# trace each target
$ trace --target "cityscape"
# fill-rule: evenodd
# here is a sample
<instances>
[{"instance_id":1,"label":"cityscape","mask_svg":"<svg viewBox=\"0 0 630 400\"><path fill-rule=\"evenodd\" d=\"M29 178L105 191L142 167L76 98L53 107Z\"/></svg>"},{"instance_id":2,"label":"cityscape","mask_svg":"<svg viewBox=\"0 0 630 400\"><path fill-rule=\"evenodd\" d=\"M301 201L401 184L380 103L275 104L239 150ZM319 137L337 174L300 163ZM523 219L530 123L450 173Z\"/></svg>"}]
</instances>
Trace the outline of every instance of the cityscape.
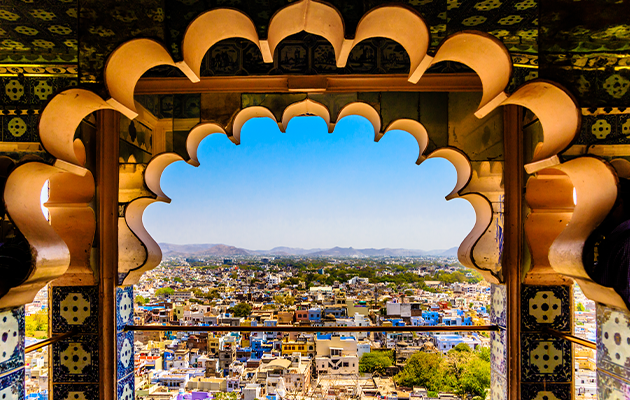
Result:
<instances>
[{"instance_id":1,"label":"cityscape","mask_svg":"<svg viewBox=\"0 0 630 400\"><path fill-rule=\"evenodd\" d=\"M490 308L503 306L491 302L491 286L477 272L463 267L449 251L436 255L392 256L359 256L360 250L334 249L318 253L338 255L253 255L225 245L213 251L232 255L185 254L171 250L159 267L145 274L134 288L134 325L166 326L162 331L135 331L133 337L135 381L135 400L270 399L332 400L337 399L489 399L491 389L490 368L493 352L504 351L491 345L491 335L499 333L485 331L469 332L366 332L365 327L386 327L425 326L434 327L491 325ZM593 350L576 346L575 360L575 399L596 400L595 354ZM48 356L46 348L26 355L27 400L48 399ZM47 291L43 289L26 310L27 346L47 336ZM595 337L595 303L585 298L577 284L574 288L575 335L593 341ZM239 327L270 327L271 331L240 332ZM304 331L281 332L281 327L303 327ZM185 329L175 331L166 329L173 324ZM213 331L212 327L229 327L229 331ZM188 331L184 327L202 327L203 331Z\"/></svg>"}]
</instances>

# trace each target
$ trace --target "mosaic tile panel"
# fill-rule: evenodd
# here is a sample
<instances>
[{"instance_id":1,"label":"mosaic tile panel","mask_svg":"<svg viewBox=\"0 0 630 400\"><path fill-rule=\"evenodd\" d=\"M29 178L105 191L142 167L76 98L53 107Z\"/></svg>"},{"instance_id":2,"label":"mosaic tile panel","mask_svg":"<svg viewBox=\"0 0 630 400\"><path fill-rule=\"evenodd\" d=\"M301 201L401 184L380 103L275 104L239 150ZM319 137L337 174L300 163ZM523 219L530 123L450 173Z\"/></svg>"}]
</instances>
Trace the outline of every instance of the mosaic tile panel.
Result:
<instances>
[{"instance_id":1,"label":"mosaic tile panel","mask_svg":"<svg viewBox=\"0 0 630 400\"><path fill-rule=\"evenodd\" d=\"M627 400L630 396L630 385L626 382L600 371L597 371L597 396L598 400Z\"/></svg>"},{"instance_id":2,"label":"mosaic tile panel","mask_svg":"<svg viewBox=\"0 0 630 400\"><path fill-rule=\"evenodd\" d=\"M17 370L4 376L0 377L0 399L15 400L24 400L25 396L25 389L24 385L25 379L25 372L23 367Z\"/></svg>"},{"instance_id":3,"label":"mosaic tile panel","mask_svg":"<svg viewBox=\"0 0 630 400\"><path fill-rule=\"evenodd\" d=\"M4 373L17 368L24 366L24 339L25 325L24 306L14 309L0 312L0 374Z\"/></svg>"},{"instance_id":4,"label":"mosaic tile panel","mask_svg":"<svg viewBox=\"0 0 630 400\"><path fill-rule=\"evenodd\" d=\"M598 303L597 308L597 368L601 369L625 379L630 379L630 314L615 308L607 307Z\"/></svg>"},{"instance_id":5,"label":"mosaic tile panel","mask_svg":"<svg viewBox=\"0 0 630 400\"><path fill-rule=\"evenodd\" d=\"M571 331L571 288L568 286L535 286L523 285L521 292L521 329L525 331L537 331L545 328L549 328L569 332Z\"/></svg>"},{"instance_id":6,"label":"mosaic tile panel","mask_svg":"<svg viewBox=\"0 0 630 400\"><path fill-rule=\"evenodd\" d=\"M506 312L507 304L507 294L505 285L499 285L491 284L491 310L490 315L491 323L505 327L507 324Z\"/></svg>"},{"instance_id":7,"label":"mosaic tile panel","mask_svg":"<svg viewBox=\"0 0 630 400\"><path fill-rule=\"evenodd\" d=\"M133 286L128 286L126 287L118 287L116 290L116 305L117 309L116 318L117 332L121 332L126 325L133 325Z\"/></svg>"},{"instance_id":8,"label":"mosaic tile panel","mask_svg":"<svg viewBox=\"0 0 630 400\"><path fill-rule=\"evenodd\" d=\"M521 385L521 400L572 400L572 393L573 389L571 383L563 384L548 384L526 383Z\"/></svg>"},{"instance_id":9,"label":"mosaic tile panel","mask_svg":"<svg viewBox=\"0 0 630 400\"><path fill-rule=\"evenodd\" d=\"M505 377L493 370L491 374L490 400L507 400L507 381Z\"/></svg>"},{"instance_id":10,"label":"mosaic tile panel","mask_svg":"<svg viewBox=\"0 0 630 400\"><path fill-rule=\"evenodd\" d=\"M98 382L98 368L99 356L98 335L86 335L76 336L53 344L52 354L53 358L52 372L53 382L85 382L94 383Z\"/></svg>"},{"instance_id":11,"label":"mosaic tile panel","mask_svg":"<svg viewBox=\"0 0 630 400\"><path fill-rule=\"evenodd\" d=\"M505 376L507 375L507 331L500 331L498 332L491 332L491 365L493 369Z\"/></svg>"},{"instance_id":12,"label":"mosaic tile panel","mask_svg":"<svg viewBox=\"0 0 630 400\"><path fill-rule=\"evenodd\" d=\"M54 400L84 400L99 399L99 385L95 384L91 385L79 384L53 384L53 396Z\"/></svg>"},{"instance_id":13,"label":"mosaic tile panel","mask_svg":"<svg viewBox=\"0 0 630 400\"><path fill-rule=\"evenodd\" d=\"M130 374L117 382L117 400L134 400L134 394L135 388L134 375Z\"/></svg>"},{"instance_id":14,"label":"mosaic tile panel","mask_svg":"<svg viewBox=\"0 0 630 400\"><path fill-rule=\"evenodd\" d=\"M58 286L52 288L52 304L51 308L52 318L52 333L62 333L75 329L83 333L98 333L98 290L96 286L78 286L68 287Z\"/></svg>"},{"instance_id":15,"label":"mosaic tile panel","mask_svg":"<svg viewBox=\"0 0 630 400\"><path fill-rule=\"evenodd\" d=\"M121 379L134 371L134 351L133 347L134 339L134 332L124 332L117 335L117 379Z\"/></svg>"},{"instance_id":16,"label":"mosaic tile panel","mask_svg":"<svg viewBox=\"0 0 630 400\"><path fill-rule=\"evenodd\" d=\"M549 335L540 333L521 333L521 377L522 382L572 382L573 363L571 343L563 339L559 339Z\"/></svg>"}]
</instances>

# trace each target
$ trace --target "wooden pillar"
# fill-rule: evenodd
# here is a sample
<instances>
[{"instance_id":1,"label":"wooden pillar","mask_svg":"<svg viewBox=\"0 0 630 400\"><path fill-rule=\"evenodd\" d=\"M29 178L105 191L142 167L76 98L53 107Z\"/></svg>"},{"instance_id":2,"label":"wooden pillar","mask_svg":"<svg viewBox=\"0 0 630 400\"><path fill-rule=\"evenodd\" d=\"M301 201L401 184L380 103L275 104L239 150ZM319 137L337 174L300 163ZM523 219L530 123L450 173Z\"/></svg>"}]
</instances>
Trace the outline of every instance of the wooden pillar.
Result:
<instances>
[{"instance_id":1,"label":"wooden pillar","mask_svg":"<svg viewBox=\"0 0 630 400\"><path fill-rule=\"evenodd\" d=\"M96 176L97 219L99 275L100 334L99 349L100 400L115 400L117 384L116 375L116 309L115 298L118 258L118 198L119 176L118 172L119 144L119 113L109 110L105 110L97 112L97 153Z\"/></svg>"},{"instance_id":2,"label":"wooden pillar","mask_svg":"<svg viewBox=\"0 0 630 400\"><path fill-rule=\"evenodd\" d=\"M507 288L507 366L508 400L520 400L520 364L521 286L523 231L522 226L522 208L524 171L522 125L522 109L517 106L504 106L504 118L505 196L504 239L502 264Z\"/></svg>"}]
</instances>

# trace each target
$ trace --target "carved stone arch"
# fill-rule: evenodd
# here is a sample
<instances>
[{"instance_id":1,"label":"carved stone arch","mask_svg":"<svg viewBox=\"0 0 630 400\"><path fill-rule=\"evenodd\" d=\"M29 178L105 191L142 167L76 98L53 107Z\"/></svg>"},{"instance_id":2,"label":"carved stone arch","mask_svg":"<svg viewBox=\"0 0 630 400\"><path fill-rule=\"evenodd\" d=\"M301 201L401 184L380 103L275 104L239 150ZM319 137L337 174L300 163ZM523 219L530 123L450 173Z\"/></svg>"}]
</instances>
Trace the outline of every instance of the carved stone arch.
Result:
<instances>
[{"instance_id":1,"label":"carved stone arch","mask_svg":"<svg viewBox=\"0 0 630 400\"><path fill-rule=\"evenodd\" d=\"M341 51L338 55L338 65L344 65L352 46L363 37L383 36L394 40L403 45L412 60L410 81L417 81L431 64L443 60L452 59L470 66L481 78L483 86L483 98L476 115L480 117L500 104L517 104L531 109L539 117L543 129L544 141L537 147L534 163L528 166L528 172L535 172L560 162L557 155L574 137L579 127L579 113L572 98L559 86L550 82L529 82L510 96L504 93L511 71L509 55L501 43L485 34L477 32L462 32L446 38L433 58L426 56L428 29L420 15L400 5L374 8L360 21L354 40L344 39ZM56 95L42 112L39 127L42 143L47 151L56 158L53 171L75 174L81 178L89 175L84 167L85 151L80 141L74 139L75 131L84 117L94 111L114 108L134 119L136 105L132 98L137 80L147 69L161 64L173 65L173 61L161 44L149 39L135 39L122 45L111 55L104 72L112 98L106 101L96 94L84 89L70 89ZM228 9L215 9L200 15L188 27L182 45L184 62L174 64L193 82L198 81L201 60L211 46L221 40L234 37L244 38L258 44L265 61L272 61L271 53L265 41L260 41L251 19L241 12ZM238 113L227 127L200 125L187 146L191 165L199 164L194 150L208 133L225 133L237 145L240 141L240 130L246 120L252 117L269 117L279 122L269 110L260 107L245 109ZM87 241L93 240L83 233L67 231L62 239L52 228L40 230L31 243L34 253L43 254L52 249L58 249L53 258L67 270L68 254L60 250L59 242L86 241L79 248L85 248ZM164 194L158 192L159 184L150 183L157 193L146 200L133 202L126 207L130 217L125 223L144 248L153 247L151 239L143 232L137 217L148 204L158 199L165 200ZM372 123L377 142L385 132L410 123L398 121L383 131L379 113L366 104L353 103L343 109L336 118L337 122L347 115L362 115ZM8 211L20 230L32 232L39 222L26 218L28 213L20 214L18 202L22 196L4 195ZM37 196L27 203L38 203L40 186L36 191L13 179L8 191L22 191L23 196ZM61 198L73 199L78 207L86 207L83 200L69 195L78 189L65 184L55 186L54 190L62 192ZM420 128L407 126L418 142L420 149L418 161L422 161L424 138ZM308 4L305 16L309 16L309 10L327 10L325 3L303 1L297 8ZM142 261L144 266L150 265L158 253L147 250L149 254ZM314 18L309 28L319 32L326 29ZM42 280L52 280L58 271L49 274L42 269ZM25 173L25 168L19 167L11 175L20 176ZM132 68L128 77L121 76L123 68ZM46 268L45 263L36 264L35 268ZM285 127L284 119L278 124L281 129ZM93 179L89 176L86 180L93 186ZM311 102L298 107L314 106ZM472 257L473 262L478 263L480 258ZM479 53L488 57L480 60ZM299 116L297 107L292 113ZM335 127L329 122L329 131ZM325 32L324 37L334 37ZM561 122L560 115L567 117ZM41 177L41 171L34 174ZM51 196L57 198L58 192Z\"/></svg>"}]
</instances>

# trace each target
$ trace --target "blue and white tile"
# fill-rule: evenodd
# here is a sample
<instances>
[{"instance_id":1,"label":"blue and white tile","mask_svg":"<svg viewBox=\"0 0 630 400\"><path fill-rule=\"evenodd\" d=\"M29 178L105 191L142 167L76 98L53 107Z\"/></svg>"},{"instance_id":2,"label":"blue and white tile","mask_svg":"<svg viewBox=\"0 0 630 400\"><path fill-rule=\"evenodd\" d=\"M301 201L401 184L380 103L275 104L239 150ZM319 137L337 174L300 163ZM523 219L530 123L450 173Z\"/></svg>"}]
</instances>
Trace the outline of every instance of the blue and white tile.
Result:
<instances>
[{"instance_id":1,"label":"blue and white tile","mask_svg":"<svg viewBox=\"0 0 630 400\"><path fill-rule=\"evenodd\" d=\"M502 375L493 370L491 374L490 400L507 400L508 397L507 392L507 382L506 377Z\"/></svg>"},{"instance_id":2,"label":"blue and white tile","mask_svg":"<svg viewBox=\"0 0 630 400\"><path fill-rule=\"evenodd\" d=\"M25 372L23 366L15 371L1 377L0 378L0 399L7 400L24 400L25 396Z\"/></svg>"},{"instance_id":3,"label":"blue and white tile","mask_svg":"<svg viewBox=\"0 0 630 400\"><path fill-rule=\"evenodd\" d=\"M117 332L121 332L126 325L133 325L133 286L128 286L126 287L118 287L116 290L116 308L117 306L116 318Z\"/></svg>"},{"instance_id":4,"label":"blue and white tile","mask_svg":"<svg viewBox=\"0 0 630 400\"><path fill-rule=\"evenodd\" d=\"M573 398L572 394L573 388L570 383L560 384L523 383L521 386L521 400L570 400Z\"/></svg>"},{"instance_id":5,"label":"blue and white tile","mask_svg":"<svg viewBox=\"0 0 630 400\"><path fill-rule=\"evenodd\" d=\"M52 330L53 333L63 333L68 332L74 329L82 333L98 333L98 288L95 286L76 286L70 287L58 286L52 288L52 304L51 308Z\"/></svg>"},{"instance_id":6,"label":"blue and white tile","mask_svg":"<svg viewBox=\"0 0 630 400\"><path fill-rule=\"evenodd\" d=\"M521 382L571 382L573 369L572 348L571 343L566 340L556 338L546 334L538 333L521 333Z\"/></svg>"},{"instance_id":7,"label":"blue and white tile","mask_svg":"<svg viewBox=\"0 0 630 400\"><path fill-rule=\"evenodd\" d=\"M490 356L491 360L491 365L492 369L496 370L504 376L508 375L507 374L507 332L503 330L495 332L491 332L491 352Z\"/></svg>"},{"instance_id":8,"label":"blue and white tile","mask_svg":"<svg viewBox=\"0 0 630 400\"><path fill-rule=\"evenodd\" d=\"M521 329L524 331L539 331L545 328L549 328L567 332L571 332L571 297L572 295L570 286L539 286L523 285L521 292Z\"/></svg>"},{"instance_id":9,"label":"blue and white tile","mask_svg":"<svg viewBox=\"0 0 630 400\"><path fill-rule=\"evenodd\" d=\"M606 373L598 370L597 373L597 400L626 400L630 398L630 385L624 381Z\"/></svg>"},{"instance_id":10,"label":"blue and white tile","mask_svg":"<svg viewBox=\"0 0 630 400\"><path fill-rule=\"evenodd\" d=\"M134 341L134 332L125 332L117 334L117 379L121 379L134 371L134 351L133 347Z\"/></svg>"},{"instance_id":11,"label":"blue and white tile","mask_svg":"<svg viewBox=\"0 0 630 400\"><path fill-rule=\"evenodd\" d=\"M502 326L502 327L506 327L507 323L506 313L507 305L507 294L505 285L501 285L491 284L491 311L490 315L491 323Z\"/></svg>"},{"instance_id":12,"label":"blue and white tile","mask_svg":"<svg viewBox=\"0 0 630 400\"><path fill-rule=\"evenodd\" d=\"M99 398L99 384L93 384L89 385L83 384L53 384L53 396L54 400L90 400Z\"/></svg>"},{"instance_id":13,"label":"blue and white tile","mask_svg":"<svg viewBox=\"0 0 630 400\"><path fill-rule=\"evenodd\" d=\"M57 383L66 382L76 382L95 383L99 382L98 375L99 349L98 342L98 335L87 335L76 336L53 344L53 363L52 367L53 371L53 382Z\"/></svg>"},{"instance_id":14,"label":"blue and white tile","mask_svg":"<svg viewBox=\"0 0 630 400\"><path fill-rule=\"evenodd\" d=\"M630 315L628 312L598 304L597 309L597 367L610 373L625 379L630 380Z\"/></svg>"},{"instance_id":15,"label":"blue and white tile","mask_svg":"<svg viewBox=\"0 0 630 400\"><path fill-rule=\"evenodd\" d=\"M13 370L20 367L24 366L24 358L25 324L24 307L22 306L17 308L0 312L0 374Z\"/></svg>"},{"instance_id":16,"label":"blue and white tile","mask_svg":"<svg viewBox=\"0 0 630 400\"><path fill-rule=\"evenodd\" d=\"M117 400L134 400L134 395L135 387L134 376L135 375L131 374L118 381L117 386Z\"/></svg>"}]
</instances>

